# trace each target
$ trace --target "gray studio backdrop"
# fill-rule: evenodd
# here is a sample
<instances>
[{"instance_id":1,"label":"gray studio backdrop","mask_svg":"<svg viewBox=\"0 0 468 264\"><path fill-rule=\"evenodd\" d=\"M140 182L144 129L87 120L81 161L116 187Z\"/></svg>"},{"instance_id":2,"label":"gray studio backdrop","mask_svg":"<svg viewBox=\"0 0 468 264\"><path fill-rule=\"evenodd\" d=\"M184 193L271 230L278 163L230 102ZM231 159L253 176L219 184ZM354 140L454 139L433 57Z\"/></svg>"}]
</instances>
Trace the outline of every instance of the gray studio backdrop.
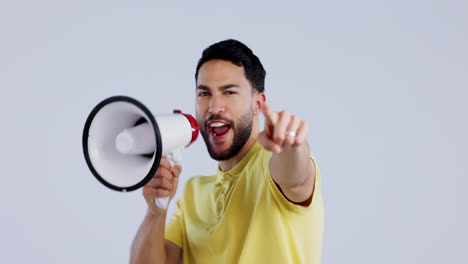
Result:
<instances>
[{"instance_id":1,"label":"gray studio backdrop","mask_svg":"<svg viewBox=\"0 0 468 264\"><path fill-rule=\"evenodd\" d=\"M81 147L82 128L89 111L102 99L115 94L129 95L140 100L156 114L170 113L175 107L194 114L194 68L202 50L210 44L228 38L237 38L251 47L262 60L268 72L266 86L267 99L275 110L287 110L307 120L310 125L309 141L322 173L326 220L322 263L468 263L467 162L468 136L468 3L464 1L333 1L285 4L244 2L178 3L170 4L153 1L23 1L0 0L0 115L1 119L0 263L127 263L132 239L147 209L140 191L124 194L106 189L92 175L85 164ZM195 175L213 174L217 164L209 158L202 139L184 152L182 179L178 197L186 180Z\"/></svg>"}]
</instances>

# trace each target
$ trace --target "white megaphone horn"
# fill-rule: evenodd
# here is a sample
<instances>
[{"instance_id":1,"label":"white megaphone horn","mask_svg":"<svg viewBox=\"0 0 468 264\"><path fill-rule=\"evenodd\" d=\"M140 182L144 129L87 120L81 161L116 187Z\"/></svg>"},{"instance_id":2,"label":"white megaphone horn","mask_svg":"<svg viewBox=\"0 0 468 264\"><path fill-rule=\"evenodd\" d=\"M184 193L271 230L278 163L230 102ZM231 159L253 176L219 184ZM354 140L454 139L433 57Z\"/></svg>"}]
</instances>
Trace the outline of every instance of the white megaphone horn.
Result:
<instances>
[{"instance_id":1,"label":"white megaphone horn","mask_svg":"<svg viewBox=\"0 0 468 264\"><path fill-rule=\"evenodd\" d=\"M199 133L198 123L193 116L183 113L179 110L174 110L173 114L154 116L141 102L126 96L113 96L102 101L92 110L85 123L82 142L85 159L89 168L95 177L104 185L111 189L124 192L135 190L145 185L153 177L157 170L162 156L166 156L171 161L172 165L181 163L181 150L195 141ZM158 198L155 203L161 208L167 208L169 198Z\"/></svg>"}]
</instances>

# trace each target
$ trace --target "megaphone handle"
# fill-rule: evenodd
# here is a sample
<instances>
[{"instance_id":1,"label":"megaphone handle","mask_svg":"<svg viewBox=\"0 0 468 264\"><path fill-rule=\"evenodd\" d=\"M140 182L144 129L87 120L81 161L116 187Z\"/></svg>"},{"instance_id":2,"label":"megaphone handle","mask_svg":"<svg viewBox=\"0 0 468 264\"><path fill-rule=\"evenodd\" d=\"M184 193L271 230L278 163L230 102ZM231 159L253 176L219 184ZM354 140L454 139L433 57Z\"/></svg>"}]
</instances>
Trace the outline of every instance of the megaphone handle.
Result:
<instances>
[{"instance_id":1,"label":"megaphone handle","mask_svg":"<svg viewBox=\"0 0 468 264\"><path fill-rule=\"evenodd\" d=\"M178 149L173 152L167 154L166 157L169 161L171 165L172 166L179 165L182 159L182 149ZM163 197L159 198L156 198L155 202L158 207L162 209L167 209L169 202L169 197Z\"/></svg>"},{"instance_id":2,"label":"megaphone handle","mask_svg":"<svg viewBox=\"0 0 468 264\"><path fill-rule=\"evenodd\" d=\"M167 209L169 201L169 197L159 197L161 198L156 198L155 201L156 205L160 208L163 209Z\"/></svg>"},{"instance_id":3,"label":"megaphone handle","mask_svg":"<svg viewBox=\"0 0 468 264\"><path fill-rule=\"evenodd\" d=\"M171 164L171 166L180 165L180 163L182 159L182 149L184 148L181 148L177 149L172 152L167 154L166 156Z\"/></svg>"}]
</instances>

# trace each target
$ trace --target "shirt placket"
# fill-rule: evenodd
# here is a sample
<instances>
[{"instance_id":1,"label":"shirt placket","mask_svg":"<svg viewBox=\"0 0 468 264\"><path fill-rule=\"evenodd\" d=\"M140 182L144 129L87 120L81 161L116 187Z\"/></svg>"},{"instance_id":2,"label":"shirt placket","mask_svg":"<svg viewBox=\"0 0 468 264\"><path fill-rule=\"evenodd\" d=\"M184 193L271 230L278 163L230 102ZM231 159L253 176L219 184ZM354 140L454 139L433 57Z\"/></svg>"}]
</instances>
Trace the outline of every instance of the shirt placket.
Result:
<instances>
[{"instance_id":1,"label":"shirt placket","mask_svg":"<svg viewBox=\"0 0 468 264\"><path fill-rule=\"evenodd\" d=\"M221 220L226 208L227 203L226 199L226 195L228 191L231 186L232 175L228 173L224 173L221 179L220 185L219 187L220 189L219 194L217 198L216 207L217 222L219 223Z\"/></svg>"}]
</instances>

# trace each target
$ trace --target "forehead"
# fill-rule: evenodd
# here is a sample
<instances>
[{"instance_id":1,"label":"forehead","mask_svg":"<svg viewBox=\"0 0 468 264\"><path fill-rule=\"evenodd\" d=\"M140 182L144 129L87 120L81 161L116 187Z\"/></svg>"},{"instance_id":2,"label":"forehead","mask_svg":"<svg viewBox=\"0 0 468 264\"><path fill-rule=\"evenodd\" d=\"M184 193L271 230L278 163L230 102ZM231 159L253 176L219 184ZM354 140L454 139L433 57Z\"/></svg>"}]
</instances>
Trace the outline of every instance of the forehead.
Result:
<instances>
[{"instance_id":1,"label":"forehead","mask_svg":"<svg viewBox=\"0 0 468 264\"><path fill-rule=\"evenodd\" d=\"M245 86L250 88L250 82L246 79L244 69L242 66L238 66L229 61L221 60L211 60L204 63L200 68L198 74L197 82L197 86L201 85L213 88L229 84L234 84L243 87Z\"/></svg>"}]
</instances>

